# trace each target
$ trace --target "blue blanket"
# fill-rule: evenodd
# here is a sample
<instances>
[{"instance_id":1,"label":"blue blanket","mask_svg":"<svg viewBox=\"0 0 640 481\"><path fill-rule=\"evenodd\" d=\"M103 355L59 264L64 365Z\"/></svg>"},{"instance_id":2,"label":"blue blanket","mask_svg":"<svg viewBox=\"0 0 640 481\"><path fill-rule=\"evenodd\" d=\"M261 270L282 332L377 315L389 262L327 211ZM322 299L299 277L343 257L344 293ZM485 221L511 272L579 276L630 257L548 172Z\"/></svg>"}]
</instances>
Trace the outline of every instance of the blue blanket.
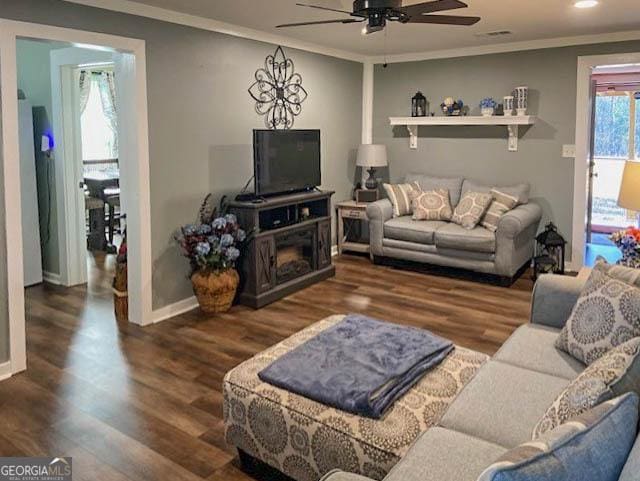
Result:
<instances>
[{"instance_id":1,"label":"blue blanket","mask_svg":"<svg viewBox=\"0 0 640 481\"><path fill-rule=\"evenodd\" d=\"M402 396L430 369L438 365L453 349L452 343L427 331L380 321L351 313L337 324L329 328L295 349L283 355L257 375L262 381L341 410L372 418L380 418L393 403Z\"/></svg>"}]
</instances>

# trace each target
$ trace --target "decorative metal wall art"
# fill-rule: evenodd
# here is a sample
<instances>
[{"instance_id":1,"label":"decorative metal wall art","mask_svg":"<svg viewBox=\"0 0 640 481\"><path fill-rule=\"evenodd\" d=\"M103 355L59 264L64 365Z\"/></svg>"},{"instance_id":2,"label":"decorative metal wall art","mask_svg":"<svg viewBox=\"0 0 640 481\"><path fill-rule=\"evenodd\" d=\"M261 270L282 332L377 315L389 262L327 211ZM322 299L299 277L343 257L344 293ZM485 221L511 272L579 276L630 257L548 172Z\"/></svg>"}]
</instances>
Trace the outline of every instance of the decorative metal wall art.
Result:
<instances>
[{"instance_id":1,"label":"decorative metal wall art","mask_svg":"<svg viewBox=\"0 0 640 481\"><path fill-rule=\"evenodd\" d=\"M307 92L302 86L302 78L300 74L295 72L294 64L292 60L286 57L282 47L278 47L273 55L269 55L265 60L265 68L258 69L255 74L255 81L249 89L250 96L256 101L255 109L258 114L264 116L266 127L273 130L280 129L284 130L292 128L295 119L302 111L302 104L308 96Z\"/></svg>"}]
</instances>

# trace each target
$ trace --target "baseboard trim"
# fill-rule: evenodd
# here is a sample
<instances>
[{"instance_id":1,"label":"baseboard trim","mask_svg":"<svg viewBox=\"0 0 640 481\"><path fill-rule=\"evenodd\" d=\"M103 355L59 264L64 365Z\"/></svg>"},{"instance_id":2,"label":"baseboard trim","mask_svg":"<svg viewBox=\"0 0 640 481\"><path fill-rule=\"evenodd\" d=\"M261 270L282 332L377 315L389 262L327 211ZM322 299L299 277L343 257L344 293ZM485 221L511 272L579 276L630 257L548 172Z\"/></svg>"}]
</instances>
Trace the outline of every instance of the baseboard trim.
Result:
<instances>
[{"instance_id":1,"label":"baseboard trim","mask_svg":"<svg viewBox=\"0 0 640 481\"><path fill-rule=\"evenodd\" d=\"M62 285L61 278L60 274L44 271L43 274L43 280L48 283L56 285Z\"/></svg>"},{"instance_id":2,"label":"baseboard trim","mask_svg":"<svg viewBox=\"0 0 640 481\"><path fill-rule=\"evenodd\" d=\"M153 311L152 318L154 324L158 323L190 311L198 307L198 302L195 296L192 296L188 298L166 306L162 308Z\"/></svg>"},{"instance_id":3,"label":"baseboard trim","mask_svg":"<svg viewBox=\"0 0 640 481\"><path fill-rule=\"evenodd\" d=\"M0 364L0 381L3 381L11 377L12 375L11 363L12 362L8 361L7 362Z\"/></svg>"}]
</instances>

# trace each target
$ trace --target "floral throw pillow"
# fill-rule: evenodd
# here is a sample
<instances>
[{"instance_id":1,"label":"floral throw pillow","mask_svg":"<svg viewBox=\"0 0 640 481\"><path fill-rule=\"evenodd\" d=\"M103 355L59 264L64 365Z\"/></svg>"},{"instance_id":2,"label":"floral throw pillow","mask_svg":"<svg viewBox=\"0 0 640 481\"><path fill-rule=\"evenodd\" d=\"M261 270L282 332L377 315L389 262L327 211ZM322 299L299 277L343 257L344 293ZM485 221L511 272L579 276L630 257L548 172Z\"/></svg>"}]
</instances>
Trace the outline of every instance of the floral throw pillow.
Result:
<instances>
[{"instance_id":1,"label":"floral throw pillow","mask_svg":"<svg viewBox=\"0 0 640 481\"><path fill-rule=\"evenodd\" d=\"M413 200L413 220L447 221L451 220L453 213L450 201L449 191L446 189L436 189L438 190L425 191Z\"/></svg>"},{"instance_id":2,"label":"floral throw pillow","mask_svg":"<svg viewBox=\"0 0 640 481\"><path fill-rule=\"evenodd\" d=\"M635 337L640 336L640 289L631 285L611 277L598 269L594 269L586 283L568 320L556 342L555 346L585 364L590 365L613 348Z\"/></svg>"},{"instance_id":3,"label":"floral throw pillow","mask_svg":"<svg viewBox=\"0 0 640 481\"><path fill-rule=\"evenodd\" d=\"M501 217L508 212L516 207L519 203L518 198L500 191L496 189L492 189L490 192L493 198L488 210L482 218L481 225L492 232L496 232L498 228L498 224Z\"/></svg>"},{"instance_id":4,"label":"floral throw pillow","mask_svg":"<svg viewBox=\"0 0 640 481\"><path fill-rule=\"evenodd\" d=\"M393 217L399 217L411 214L412 212L412 202L422 191L419 184L415 181L410 183L400 184L383 184L386 193L393 206Z\"/></svg>"},{"instance_id":5,"label":"floral throw pillow","mask_svg":"<svg viewBox=\"0 0 640 481\"><path fill-rule=\"evenodd\" d=\"M453 222L460 225L464 228L470 230L476 227L487 210L493 200L493 196L489 193L471 192L466 192L456 207L452 219Z\"/></svg>"},{"instance_id":6,"label":"floral throw pillow","mask_svg":"<svg viewBox=\"0 0 640 481\"><path fill-rule=\"evenodd\" d=\"M637 337L615 348L595 362L581 373L576 379L569 384L548 409L542 418L535 427L532 435L534 439L576 417L603 402L628 392L634 392L640 395L640 337Z\"/></svg>"}]
</instances>

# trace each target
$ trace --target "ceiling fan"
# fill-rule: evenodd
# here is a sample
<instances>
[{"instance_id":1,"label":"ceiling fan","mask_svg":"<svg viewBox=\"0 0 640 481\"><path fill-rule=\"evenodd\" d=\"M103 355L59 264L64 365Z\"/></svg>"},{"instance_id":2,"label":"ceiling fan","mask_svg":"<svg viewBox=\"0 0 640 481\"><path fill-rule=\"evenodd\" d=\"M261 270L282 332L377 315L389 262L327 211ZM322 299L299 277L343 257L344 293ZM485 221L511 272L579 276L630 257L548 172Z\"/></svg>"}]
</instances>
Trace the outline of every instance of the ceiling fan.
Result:
<instances>
[{"instance_id":1,"label":"ceiling fan","mask_svg":"<svg viewBox=\"0 0 640 481\"><path fill-rule=\"evenodd\" d=\"M346 24L368 22L362 32L368 34L380 31L384 29L388 21L394 22L407 23L455 25L470 26L481 20L479 17L444 15L431 15L432 13L465 8L469 6L458 0L435 0L412 5L402 6L402 0L354 0L353 5L353 12L310 4L296 3L300 6L347 14L354 18L284 24L276 26L279 28L341 23Z\"/></svg>"}]
</instances>

